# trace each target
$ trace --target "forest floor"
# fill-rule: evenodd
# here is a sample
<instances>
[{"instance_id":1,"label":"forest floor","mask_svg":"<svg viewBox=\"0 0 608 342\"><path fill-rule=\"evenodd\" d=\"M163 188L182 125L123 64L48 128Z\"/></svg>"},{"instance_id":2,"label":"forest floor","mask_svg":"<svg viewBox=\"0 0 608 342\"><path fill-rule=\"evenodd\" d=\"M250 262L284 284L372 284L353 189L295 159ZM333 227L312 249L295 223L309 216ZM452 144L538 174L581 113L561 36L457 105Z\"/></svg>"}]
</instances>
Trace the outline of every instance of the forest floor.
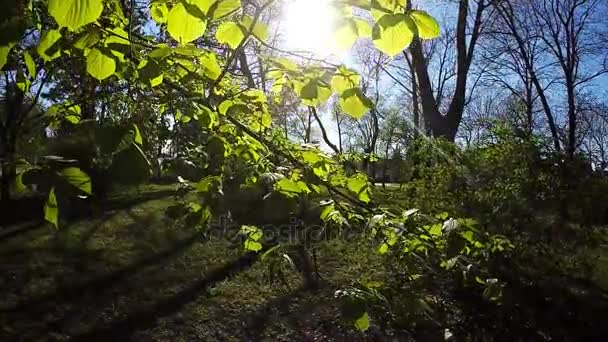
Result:
<instances>
[{"instance_id":1,"label":"forest floor","mask_svg":"<svg viewBox=\"0 0 608 342\"><path fill-rule=\"evenodd\" d=\"M381 279L386 276L385 264L377 253L361 253L376 250L368 241L334 241L325 243L318 248L317 256L322 287L315 291L303 289L301 275L279 258L268 258L255 261L252 255L244 252L237 241L204 239L201 233L176 224L165 216L165 209L173 204L172 186L152 186L123 192L111 200L115 205L91 218L76 218L56 230L38 221L17 224L0 229L0 341L27 341L31 340L74 341L180 341L303 340L314 341L337 340L375 340L377 335L390 336L396 332L381 331L372 317L372 327L366 335L356 332L340 318L339 303L334 295L335 291L367 279ZM283 277L269 271L272 267L281 264ZM400 340L412 340L402 332ZM605 258L601 267L608 267L608 262Z\"/></svg>"},{"instance_id":2,"label":"forest floor","mask_svg":"<svg viewBox=\"0 0 608 342\"><path fill-rule=\"evenodd\" d=\"M283 261L284 277L272 277L269 266L277 260L269 258L252 263L251 256L231 241L205 241L199 232L182 228L164 216L165 209L174 203L174 196L167 196L164 188L153 187L125 192L122 197L134 199L138 196L147 199L129 206L104 212L100 217L80 219L66 223L57 231L38 221L14 225L0 230L0 341L33 340L107 341L111 339L141 341L170 341L289 340L325 340L358 335L340 318L335 291L357 280L381 271L381 259L374 254L359 253L364 242L328 243L321 248L317 256L323 286L313 294L302 288L302 278ZM152 199L157 192L165 197Z\"/></svg>"}]
</instances>

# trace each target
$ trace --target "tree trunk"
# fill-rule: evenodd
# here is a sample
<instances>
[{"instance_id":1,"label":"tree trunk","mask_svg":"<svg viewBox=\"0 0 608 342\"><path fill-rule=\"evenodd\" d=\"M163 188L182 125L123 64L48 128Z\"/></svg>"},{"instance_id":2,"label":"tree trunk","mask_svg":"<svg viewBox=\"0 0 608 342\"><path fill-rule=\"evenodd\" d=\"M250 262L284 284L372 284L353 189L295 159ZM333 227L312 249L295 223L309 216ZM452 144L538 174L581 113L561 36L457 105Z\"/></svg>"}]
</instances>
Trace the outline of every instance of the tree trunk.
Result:
<instances>
[{"instance_id":1,"label":"tree trunk","mask_svg":"<svg viewBox=\"0 0 608 342\"><path fill-rule=\"evenodd\" d=\"M568 101L568 143L566 153L569 160L573 160L577 145L576 142L576 114L575 91L574 86L572 81L572 77L568 75L566 82Z\"/></svg>"},{"instance_id":2,"label":"tree trunk","mask_svg":"<svg viewBox=\"0 0 608 342\"><path fill-rule=\"evenodd\" d=\"M11 185L14 180L16 176L15 160L14 152L16 147L11 142L6 139L2 139L2 143L4 146L4 152L0 155L1 163L1 170L2 176L0 180L0 198L2 202L6 202L10 201L12 197L11 190Z\"/></svg>"},{"instance_id":3,"label":"tree trunk","mask_svg":"<svg viewBox=\"0 0 608 342\"><path fill-rule=\"evenodd\" d=\"M440 112L432 87L429 75L427 62L423 52L420 39L415 39L411 45L412 63L416 72L422 107L422 113L431 135L437 138L444 138L449 141L454 141L461 121L466 102L467 79L475 47L481 32L482 15L486 5L483 0L478 1L474 21L471 26L471 32L467 35L469 4L469 0L459 0L456 33L456 43L457 53L455 89L452 95L452 99L445 115ZM408 8L411 9L411 5L408 1Z\"/></svg>"}]
</instances>

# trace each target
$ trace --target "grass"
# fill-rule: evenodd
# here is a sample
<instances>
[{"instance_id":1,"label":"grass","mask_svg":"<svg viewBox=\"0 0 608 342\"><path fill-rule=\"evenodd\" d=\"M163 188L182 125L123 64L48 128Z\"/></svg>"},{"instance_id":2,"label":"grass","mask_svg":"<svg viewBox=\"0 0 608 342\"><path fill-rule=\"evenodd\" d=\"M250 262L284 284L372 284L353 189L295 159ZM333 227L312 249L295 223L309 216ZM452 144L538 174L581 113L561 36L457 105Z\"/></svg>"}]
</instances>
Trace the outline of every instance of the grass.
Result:
<instances>
[{"instance_id":1,"label":"grass","mask_svg":"<svg viewBox=\"0 0 608 342\"><path fill-rule=\"evenodd\" d=\"M335 291L365 280L384 280L390 275L382 258L375 252L376 248L370 241L327 241L318 247L317 256L322 287L315 292L303 289L301 275L279 254L253 262L252 256L244 252L239 241L205 239L201 233L176 223L164 215L165 209L174 204L173 186L150 186L126 189L111 196L105 211L97 213L98 217L86 217L63 223L58 231L45 224L21 223L0 231L0 291L0 340L47 340L106 341L114 339L140 341L343 340L377 339L392 332L381 331L372 315L372 329L366 334L357 333L340 316L340 304L334 296ZM375 194L386 205L403 209L405 198L395 189L379 190ZM598 256L597 281L600 285L608 272L608 251L598 250L588 252Z\"/></svg>"},{"instance_id":2,"label":"grass","mask_svg":"<svg viewBox=\"0 0 608 342\"><path fill-rule=\"evenodd\" d=\"M339 242L326 243L318 252L319 269L324 285L314 296L302 289L301 276L279 257L267 258L251 265L234 263L248 258L238 243L227 241L206 241L200 233L176 224L164 216L164 209L173 204L173 196L167 196L108 211L99 216L64 224L58 232L46 225L15 226L8 229L12 234L0 235L1 280L0 288L4 294L0 300L0 341L48 339L54 340L108 340L114 338L151 341L236 340L269 338L275 340L312 339L328 340L340 336L359 336L340 318L338 304L333 295L335 290L382 269L380 258L373 253L360 253L361 248L373 248L364 242L343 243ZM131 189L113 197L117 199L166 190L153 187L149 189ZM272 278L270 270L272 263L279 264L285 276Z\"/></svg>"}]
</instances>

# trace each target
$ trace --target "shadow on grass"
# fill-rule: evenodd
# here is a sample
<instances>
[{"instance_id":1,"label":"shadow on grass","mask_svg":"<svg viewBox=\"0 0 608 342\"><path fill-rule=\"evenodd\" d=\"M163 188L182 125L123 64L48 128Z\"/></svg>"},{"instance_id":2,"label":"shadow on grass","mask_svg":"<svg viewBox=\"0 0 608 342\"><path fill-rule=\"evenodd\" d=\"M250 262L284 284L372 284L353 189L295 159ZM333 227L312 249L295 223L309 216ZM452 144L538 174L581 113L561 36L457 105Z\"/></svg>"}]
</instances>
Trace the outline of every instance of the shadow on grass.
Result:
<instances>
[{"instance_id":1,"label":"shadow on grass","mask_svg":"<svg viewBox=\"0 0 608 342\"><path fill-rule=\"evenodd\" d=\"M241 316L241 320L249 322L245 330L249 338L253 340L263 340L263 334L272 322L274 317L272 313L277 313L282 316L287 316L290 312L290 306L299 296L307 291L305 287L302 286L281 296L273 299L269 301L255 311L253 312L248 312Z\"/></svg>"},{"instance_id":2,"label":"shadow on grass","mask_svg":"<svg viewBox=\"0 0 608 342\"><path fill-rule=\"evenodd\" d=\"M203 238L199 232L189 237L179 241L169 248L157 254L151 255L123 268L109 274L89 280L74 286L68 286L62 287L51 293L48 293L23 303L14 308L2 311L16 313L25 312L31 315L40 314L44 314L48 308L53 306L57 303L77 302L88 293L94 293L97 295L109 289L117 283L151 266L158 266L181 253L196 242Z\"/></svg>"},{"instance_id":3,"label":"shadow on grass","mask_svg":"<svg viewBox=\"0 0 608 342\"><path fill-rule=\"evenodd\" d=\"M3 243L13 238L15 238L38 229L44 226L44 223L41 221L31 221L33 222L25 223L20 225L7 228L0 233L0 243Z\"/></svg>"},{"instance_id":4,"label":"shadow on grass","mask_svg":"<svg viewBox=\"0 0 608 342\"><path fill-rule=\"evenodd\" d=\"M175 313L179 311L186 305L197 300L200 295L213 285L222 281L237 273L245 270L251 267L259 258L259 254L255 253L248 253L243 256L209 273L205 278L190 285L186 288L178 293L168 298L162 300L150 306L131 313L126 318L113 321L105 325L80 335L75 336L70 340L77 341L107 341L112 339L127 340L138 331L155 327L158 319Z\"/></svg>"},{"instance_id":5,"label":"shadow on grass","mask_svg":"<svg viewBox=\"0 0 608 342\"><path fill-rule=\"evenodd\" d=\"M44 197L40 196L32 196L25 198L21 198L2 204L2 215L0 215L0 228L6 227L29 222L34 218L43 218L43 209ZM136 196L120 196L120 195L99 201L98 206L102 214L128 207L132 207L145 202L170 196L175 194L175 190L163 190L159 191L143 193ZM83 200L75 199L67 205L60 206L60 214L69 224L84 219L92 218L97 214L90 199ZM25 231L19 230L10 237L16 236Z\"/></svg>"}]
</instances>

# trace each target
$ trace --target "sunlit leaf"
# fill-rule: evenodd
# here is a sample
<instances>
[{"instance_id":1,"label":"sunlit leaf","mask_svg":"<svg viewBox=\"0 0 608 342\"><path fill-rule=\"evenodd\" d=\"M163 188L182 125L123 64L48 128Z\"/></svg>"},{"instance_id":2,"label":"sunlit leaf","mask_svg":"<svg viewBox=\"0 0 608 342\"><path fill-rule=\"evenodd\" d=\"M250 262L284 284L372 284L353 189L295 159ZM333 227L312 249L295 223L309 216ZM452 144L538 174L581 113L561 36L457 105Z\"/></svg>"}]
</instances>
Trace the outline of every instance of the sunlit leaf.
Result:
<instances>
[{"instance_id":1,"label":"sunlit leaf","mask_svg":"<svg viewBox=\"0 0 608 342\"><path fill-rule=\"evenodd\" d=\"M349 190L356 194L361 201L368 203L371 199L369 186L367 176L361 173L357 173L357 174L349 178L347 182L347 186Z\"/></svg>"},{"instance_id":2,"label":"sunlit leaf","mask_svg":"<svg viewBox=\"0 0 608 342\"><path fill-rule=\"evenodd\" d=\"M243 40L245 36L241 27L241 26L234 22L229 21L221 24L218 28L216 32L216 37L218 41L223 44L227 44L229 46L233 49L237 48Z\"/></svg>"},{"instance_id":3,"label":"sunlit leaf","mask_svg":"<svg viewBox=\"0 0 608 342\"><path fill-rule=\"evenodd\" d=\"M53 224L58 229L58 209L57 200L55 194L55 187L52 187L49 192L48 197L45 203L44 208L44 216L45 220Z\"/></svg>"},{"instance_id":4,"label":"sunlit leaf","mask_svg":"<svg viewBox=\"0 0 608 342\"><path fill-rule=\"evenodd\" d=\"M335 29L334 34L334 39L336 43L336 47L341 50L346 50L350 48L355 42L359 37L358 30L355 22L351 19L346 19Z\"/></svg>"},{"instance_id":5,"label":"sunlit leaf","mask_svg":"<svg viewBox=\"0 0 608 342\"><path fill-rule=\"evenodd\" d=\"M362 332L364 332L368 330L370 325L368 313L364 312L360 317L356 319L354 323L354 327L358 330Z\"/></svg>"},{"instance_id":6,"label":"sunlit leaf","mask_svg":"<svg viewBox=\"0 0 608 342\"><path fill-rule=\"evenodd\" d=\"M27 189L23 181L23 176L26 171L24 172L18 173L15 178L15 189L19 192L23 192Z\"/></svg>"},{"instance_id":7,"label":"sunlit leaf","mask_svg":"<svg viewBox=\"0 0 608 342\"><path fill-rule=\"evenodd\" d=\"M414 24L408 16L399 14L397 15L387 14L382 17L374 26L372 34L373 44L381 51L392 57L401 52L410 44L414 36L411 27Z\"/></svg>"},{"instance_id":8,"label":"sunlit leaf","mask_svg":"<svg viewBox=\"0 0 608 342\"><path fill-rule=\"evenodd\" d=\"M86 69L89 74L100 81L114 74L116 70L116 64L114 59L107 56L98 49L92 49L87 56L86 65Z\"/></svg>"},{"instance_id":9,"label":"sunlit leaf","mask_svg":"<svg viewBox=\"0 0 608 342\"><path fill-rule=\"evenodd\" d=\"M88 31L82 36L74 43L74 47L78 49L82 49L89 48L96 44L101 38L101 36L97 30L92 30Z\"/></svg>"},{"instance_id":10,"label":"sunlit leaf","mask_svg":"<svg viewBox=\"0 0 608 342\"><path fill-rule=\"evenodd\" d=\"M105 41L106 46L107 45L111 44L130 45L129 36L127 32L123 29L119 27L117 27L110 30L108 30L108 36Z\"/></svg>"},{"instance_id":11,"label":"sunlit leaf","mask_svg":"<svg viewBox=\"0 0 608 342\"><path fill-rule=\"evenodd\" d=\"M389 249L389 245L385 243L382 243L378 249L379 254L385 254L387 253Z\"/></svg>"},{"instance_id":12,"label":"sunlit leaf","mask_svg":"<svg viewBox=\"0 0 608 342\"><path fill-rule=\"evenodd\" d=\"M28 51L25 51L24 54L24 62L30 76L35 77L36 75L36 67L35 62L31 55Z\"/></svg>"},{"instance_id":13,"label":"sunlit leaf","mask_svg":"<svg viewBox=\"0 0 608 342\"><path fill-rule=\"evenodd\" d=\"M368 22L359 18L354 18L355 25L356 25L359 37L363 38L367 38L371 37L372 33L372 28Z\"/></svg>"},{"instance_id":14,"label":"sunlit leaf","mask_svg":"<svg viewBox=\"0 0 608 342\"><path fill-rule=\"evenodd\" d=\"M172 49L169 47L165 45L159 45L159 47L152 51L148 56L148 57L156 59L163 59L167 57L172 54Z\"/></svg>"},{"instance_id":15,"label":"sunlit leaf","mask_svg":"<svg viewBox=\"0 0 608 342\"><path fill-rule=\"evenodd\" d=\"M275 190L290 197L302 193L309 192L309 190L305 183L301 182L297 182L287 178L283 178L278 181L274 185Z\"/></svg>"},{"instance_id":16,"label":"sunlit leaf","mask_svg":"<svg viewBox=\"0 0 608 342\"><path fill-rule=\"evenodd\" d=\"M15 44L11 43L9 45L3 46L0 47L0 69L2 69L3 68L7 61L8 56L10 52L10 51Z\"/></svg>"},{"instance_id":17,"label":"sunlit leaf","mask_svg":"<svg viewBox=\"0 0 608 342\"><path fill-rule=\"evenodd\" d=\"M162 24L166 23L168 15L169 12L165 2L159 1L155 1L157 2L152 2L150 5L150 14L153 20L158 23Z\"/></svg>"},{"instance_id":18,"label":"sunlit leaf","mask_svg":"<svg viewBox=\"0 0 608 342\"><path fill-rule=\"evenodd\" d=\"M201 12L208 15L211 8L218 0L186 0L188 3L193 5L197 7Z\"/></svg>"},{"instance_id":19,"label":"sunlit leaf","mask_svg":"<svg viewBox=\"0 0 608 342\"><path fill-rule=\"evenodd\" d=\"M39 43L37 49L38 54L47 62L59 57L60 55L60 50L55 47L54 46L62 36L59 30L50 30L43 33ZM52 47L52 55L47 54Z\"/></svg>"},{"instance_id":20,"label":"sunlit leaf","mask_svg":"<svg viewBox=\"0 0 608 342\"><path fill-rule=\"evenodd\" d=\"M364 95L361 92L358 88L352 88L344 91L340 97L340 105L343 111L347 114L353 117L358 119L362 117L371 109L373 105L371 101Z\"/></svg>"},{"instance_id":21,"label":"sunlit leaf","mask_svg":"<svg viewBox=\"0 0 608 342\"><path fill-rule=\"evenodd\" d=\"M247 236L246 242L245 240L244 245L245 250L253 251L256 252L262 250L262 244L259 242L263 235L263 231L257 227L245 225L241 227L241 233Z\"/></svg>"},{"instance_id":22,"label":"sunlit leaf","mask_svg":"<svg viewBox=\"0 0 608 342\"><path fill-rule=\"evenodd\" d=\"M436 223L438 224L431 225L429 229L429 233L433 236L440 236L442 232L442 224L440 223Z\"/></svg>"},{"instance_id":23,"label":"sunlit leaf","mask_svg":"<svg viewBox=\"0 0 608 342\"><path fill-rule=\"evenodd\" d=\"M371 0L371 8L386 12L387 13L395 13L403 10L408 0Z\"/></svg>"},{"instance_id":24,"label":"sunlit leaf","mask_svg":"<svg viewBox=\"0 0 608 342\"><path fill-rule=\"evenodd\" d=\"M139 129L137 125L135 124L133 124L133 128L134 138L133 140L136 144L141 145L143 144L143 140Z\"/></svg>"},{"instance_id":25,"label":"sunlit leaf","mask_svg":"<svg viewBox=\"0 0 608 342\"><path fill-rule=\"evenodd\" d=\"M212 53L206 53L199 58L200 62L203 68L203 74L212 80L215 80L219 78L222 69L217 61L216 55Z\"/></svg>"},{"instance_id":26,"label":"sunlit leaf","mask_svg":"<svg viewBox=\"0 0 608 342\"><path fill-rule=\"evenodd\" d=\"M261 250L262 248L262 244L256 241L251 240L247 240L244 242L244 246L245 250L252 251L256 252Z\"/></svg>"},{"instance_id":27,"label":"sunlit leaf","mask_svg":"<svg viewBox=\"0 0 608 342\"><path fill-rule=\"evenodd\" d=\"M49 12L61 27L67 27L73 31L82 26L95 21L101 14L103 10L103 0L49 0L48 7Z\"/></svg>"},{"instance_id":28,"label":"sunlit leaf","mask_svg":"<svg viewBox=\"0 0 608 342\"><path fill-rule=\"evenodd\" d=\"M345 91L359 86L360 79L360 75L354 71L350 70L343 66L340 66L332 78L331 82L332 90L338 93L342 93Z\"/></svg>"},{"instance_id":29,"label":"sunlit leaf","mask_svg":"<svg viewBox=\"0 0 608 342\"><path fill-rule=\"evenodd\" d=\"M92 193L92 186L90 177L83 171L76 167L69 167L61 170L59 175L70 184L84 193L91 195Z\"/></svg>"},{"instance_id":30,"label":"sunlit leaf","mask_svg":"<svg viewBox=\"0 0 608 342\"><path fill-rule=\"evenodd\" d=\"M424 11L416 10L409 13L410 16L413 20L418 30L418 34L421 38L426 39L430 39L434 38L439 37L440 33L440 27L436 20L430 15Z\"/></svg>"},{"instance_id":31,"label":"sunlit leaf","mask_svg":"<svg viewBox=\"0 0 608 342\"><path fill-rule=\"evenodd\" d=\"M170 11L167 18L168 25L167 26L167 30L172 37L181 44L185 44L189 42L193 41L202 36L206 29L206 21L193 15L187 11L184 5L180 2L174 6Z\"/></svg>"},{"instance_id":32,"label":"sunlit leaf","mask_svg":"<svg viewBox=\"0 0 608 342\"><path fill-rule=\"evenodd\" d=\"M316 106L320 105L324 103L328 100L332 93L330 87L326 84L315 78L308 80L308 82L302 85L298 92L303 101L304 104L310 106Z\"/></svg>"},{"instance_id":33,"label":"sunlit leaf","mask_svg":"<svg viewBox=\"0 0 608 342\"><path fill-rule=\"evenodd\" d=\"M251 31L253 35L259 39L259 40L264 41L267 39L268 33L268 27L259 21L257 21L254 26L253 24L253 20L252 18L248 16L244 16L242 19L242 25L246 28L246 32L247 32Z\"/></svg>"},{"instance_id":34,"label":"sunlit leaf","mask_svg":"<svg viewBox=\"0 0 608 342\"><path fill-rule=\"evenodd\" d=\"M210 9L209 13L207 14L215 19L219 19L237 10L241 7L241 0L218 0Z\"/></svg>"}]
</instances>

